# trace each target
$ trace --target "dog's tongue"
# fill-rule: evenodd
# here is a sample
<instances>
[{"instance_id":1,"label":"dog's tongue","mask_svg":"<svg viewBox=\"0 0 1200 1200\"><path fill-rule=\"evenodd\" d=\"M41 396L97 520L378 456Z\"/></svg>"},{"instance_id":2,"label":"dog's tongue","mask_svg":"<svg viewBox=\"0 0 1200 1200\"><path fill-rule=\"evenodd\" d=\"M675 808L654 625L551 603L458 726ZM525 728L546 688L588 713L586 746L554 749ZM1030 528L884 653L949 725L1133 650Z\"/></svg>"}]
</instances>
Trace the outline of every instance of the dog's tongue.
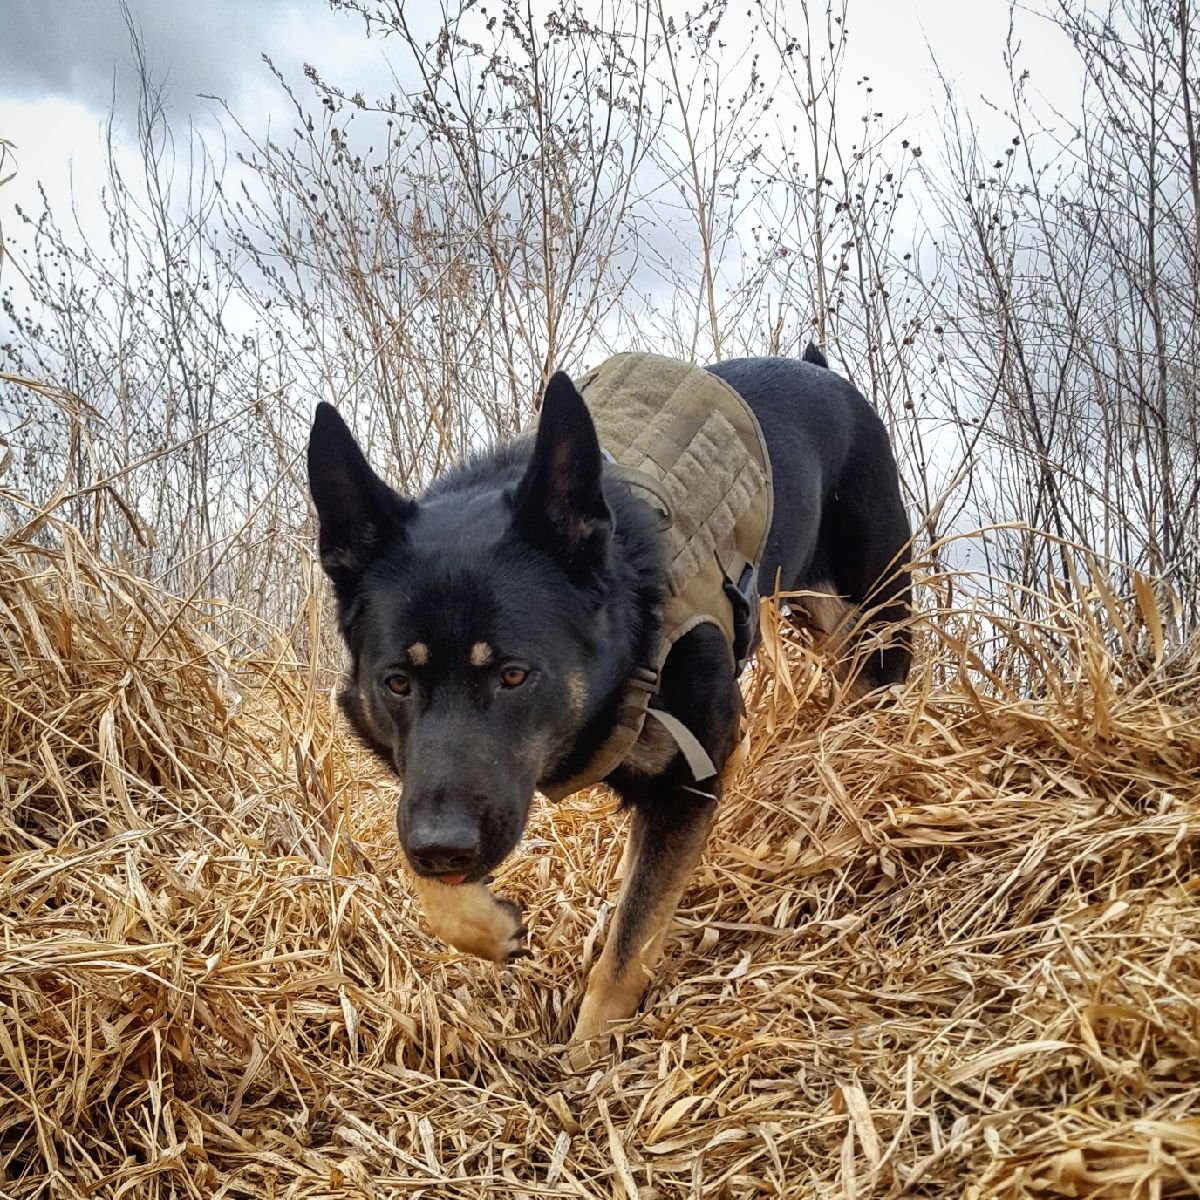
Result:
<instances>
[{"instance_id":1,"label":"dog's tongue","mask_svg":"<svg viewBox=\"0 0 1200 1200\"><path fill-rule=\"evenodd\" d=\"M447 874L440 877L441 881L448 885L455 886L463 883L466 877L466 874Z\"/></svg>"}]
</instances>

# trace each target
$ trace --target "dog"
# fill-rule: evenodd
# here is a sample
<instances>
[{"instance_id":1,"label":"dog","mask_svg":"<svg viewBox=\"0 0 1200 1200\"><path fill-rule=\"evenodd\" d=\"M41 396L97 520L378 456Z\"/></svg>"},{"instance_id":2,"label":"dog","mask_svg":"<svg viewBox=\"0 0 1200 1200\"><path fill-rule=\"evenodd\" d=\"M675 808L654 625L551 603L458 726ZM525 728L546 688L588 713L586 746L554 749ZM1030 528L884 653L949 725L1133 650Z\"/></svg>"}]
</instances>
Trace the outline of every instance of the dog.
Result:
<instances>
[{"instance_id":1,"label":"dog","mask_svg":"<svg viewBox=\"0 0 1200 1200\"><path fill-rule=\"evenodd\" d=\"M518 906L491 893L487 883L521 838L535 789L553 795L581 774L620 724L637 665L656 661L667 588L662 551L663 515L606 455L586 400L569 376L559 371L547 382L535 431L510 440L446 473L416 499L399 495L376 474L333 406L318 405L308 448L308 476L319 525L319 555L335 591L338 626L351 660L339 703L355 734L403 783L395 823L427 920L436 935L462 950L500 963L529 953ZM757 420L769 459L773 507L756 576L770 588L810 594L792 617L836 642L848 686L859 693L903 682L910 668L909 528L886 428L867 400L810 346L803 359L749 358L720 362L705 369L739 396ZM717 624L705 621L679 635L644 689L647 720L632 747L602 776L632 815L624 878L605 947L589 977L571 1041L585 1042L636 1012L689 876L700 858L721 791L721 772L741 738L740 652ZM731 603L758 620L757 597L728 588Z\"/></svg>"}]
</instances>

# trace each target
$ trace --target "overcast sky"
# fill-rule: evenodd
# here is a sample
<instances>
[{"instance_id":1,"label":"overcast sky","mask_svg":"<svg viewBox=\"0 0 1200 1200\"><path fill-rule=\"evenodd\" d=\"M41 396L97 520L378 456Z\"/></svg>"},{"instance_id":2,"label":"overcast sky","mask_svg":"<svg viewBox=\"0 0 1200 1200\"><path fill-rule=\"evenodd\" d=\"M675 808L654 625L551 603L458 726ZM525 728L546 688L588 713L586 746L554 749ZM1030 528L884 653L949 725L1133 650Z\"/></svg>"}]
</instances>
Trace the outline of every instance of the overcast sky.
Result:
<instances>
[{"instance_id":1,"label":"overcast sky","mask_svg":"<svg viewBox=\"0 0 1200 1200\"><path fill-rule=\"evenodd\" d=\"M77 180L86 180L100 166L105 115L115 106L121 128L130 136L137 99L129 36L117 0L0 0L0 136L15 144L18 177L0 198L0 217L7 202L27 200L39 179L56 195L65 186L71 164ZM370 59L379 64L378 43L363 38L360 25L331 11L322 0L129 0L154 75L164 83L173 123L216 126L219 107L201 95L220 96L253 127L264 125L272 105L279 106L279 95L261 59L267 52L286 75L297 79L305 62L314 62L337 76Z\"/></svg>"},{"instance_id":2,"label":"overcast sky","mask_svg":"<svg viewBox=\"0 0 1200 1200\"><path fill-rule=\"evenodd\" d=\"M255 133L261 133L274 110L284 113L280 95L261 59L266 52L289 79L298 80L304 63L312 63L326 76L365 91L389 89L385 42L364 37L361 19L331 10L323 0L128 0L154 72L166 82L173 121L215 125L218 109L201 94L221 96ZM86 180L100 165L103 118L114 101L127 129L135 106L128 35L117 0L0 0L0 137L15 144L19 177L0 197L0 219L7 205L30 197L39 179L58 195L73 163L75 180ZM926 39L973 109L987 120L980 93L1002 103L1007 92L1002 54L1009 13L1006 0L850 0L850 78L869 73L876 88L875 96L891 117L908 116L927 125L941 108L940 89L932 72ZM1062 87L1060 36L1035 19L1023 16L1025 55L1036 85L1052 95ZM699 6L690 0L667 0L681 12ZM431 0L420 0L414 10L433 11Z\"/></svg>"},{"instance_id":3,"label":"overcast sky","mask_svg":"<svg viewBox=\"0 0 1200 1200\"><path fill-rule=\"evenodd\" d=\"M332 12L324 0L128 0L155 69L167 79L180 110L203 111L197 93L219 94L236 107L253 100L266 82L260 56L266 52L288 73L308 61L328 70L359 67L375 74L381 46L362 37L362 21L350 14ZM11 125L14 101L68 100L96 114L109 106L115 80L120 90L129 58L129 43L118 0L0 0L0 116ZM945 69L976 91L1003 84L1001 56L1009 0L851 0L849 25L854 63L914 110L928 102L931 82L925 39L933 45ZM695 10L699 3L668 0L668 10ZM411 10L434 10L430 0L420 0ZM1040 26L1026 20L1024 27L1034 33Z\"/></svg>"}]
</instances>

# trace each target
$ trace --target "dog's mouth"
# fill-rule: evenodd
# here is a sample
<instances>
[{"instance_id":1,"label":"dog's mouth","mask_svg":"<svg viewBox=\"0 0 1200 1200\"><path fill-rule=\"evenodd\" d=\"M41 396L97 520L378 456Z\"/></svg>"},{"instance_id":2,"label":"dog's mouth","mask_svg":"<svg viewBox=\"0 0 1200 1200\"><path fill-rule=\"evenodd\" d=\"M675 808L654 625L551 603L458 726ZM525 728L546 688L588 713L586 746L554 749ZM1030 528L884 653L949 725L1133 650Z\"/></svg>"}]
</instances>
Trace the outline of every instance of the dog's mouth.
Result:
<instances>
[{"instance_id":1,"label":"dog's mouth","mask_svg":"<svg viewBox=\"0 0 1200 1200\"><path fill-rule=\"evenodd\" d=\"M413 874L422 879L443 884L449 887L458 887L477 884L487 885L493 882L495 866L483 861L467 870L457 870L433 871L421 868L409 858L408 865Z\"/></svg>"},{"instance_id":2,"label":"dog's mouth","mask_svg":"<svg viewBox=\"0 0 1200 1200\"><path fill-rule=\"evenodd\" d=\"M475 869L464 871L460 870L434 871L419 868L409 860L409 868L420 878L454 887L487 881L491 877L489 869L485 869L482 865Z\"/></svg>"}]
</instances>

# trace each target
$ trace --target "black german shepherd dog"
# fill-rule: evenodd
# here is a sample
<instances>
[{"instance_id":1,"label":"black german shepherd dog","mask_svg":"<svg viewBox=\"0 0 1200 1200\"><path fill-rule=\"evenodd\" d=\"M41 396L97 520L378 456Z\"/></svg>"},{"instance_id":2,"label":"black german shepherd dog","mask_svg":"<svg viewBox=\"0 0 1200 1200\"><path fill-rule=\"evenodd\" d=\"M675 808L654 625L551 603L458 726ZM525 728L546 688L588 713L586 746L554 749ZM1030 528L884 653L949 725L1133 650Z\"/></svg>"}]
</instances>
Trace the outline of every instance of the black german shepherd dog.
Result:
<instances>
[{"instance_id":1,"label":"black german shepherd dog","mask_svg":"<svg viewBox=\"0 0 1200 1200\"><path fill-rule=\"evenodd\" d=\"M418 500L401 496L376 475L334 407L318 405L308 451L309 481L319 520L319 557L335 588L339 627L352 657L340 704L357 735L404 781L397 812L398 832L428 919L437 935L465 951L500 962L524 954L525 929L516 905L492 895L486 884L522 837L533 792L575 777L613 730L631 669L654 659L664 582L655 516L603 456L588 408L567 374L557 373L546 388L536 433L506 443L441 477ZM765 434L773 472L774 514L759 578L785 590L815 593L805 623L857 649L854 687L860 692L905 680L912 655L902 621L909 611L908 526L886 429L868 402L810 346L803 362L776 358L737 359L709 367L749 402ZM625 873L606 946L589 979L573 1036L582 1042L635 1013L689 875L700 857L720 791L720 772L738 743L742 708L732 649L716 625L703 624L682 637L669 653L653 703L678 718L705 748L719 774L700 784L654 719L631 754L606 780L633 814Z\"/></svg>"}]
</instances>

